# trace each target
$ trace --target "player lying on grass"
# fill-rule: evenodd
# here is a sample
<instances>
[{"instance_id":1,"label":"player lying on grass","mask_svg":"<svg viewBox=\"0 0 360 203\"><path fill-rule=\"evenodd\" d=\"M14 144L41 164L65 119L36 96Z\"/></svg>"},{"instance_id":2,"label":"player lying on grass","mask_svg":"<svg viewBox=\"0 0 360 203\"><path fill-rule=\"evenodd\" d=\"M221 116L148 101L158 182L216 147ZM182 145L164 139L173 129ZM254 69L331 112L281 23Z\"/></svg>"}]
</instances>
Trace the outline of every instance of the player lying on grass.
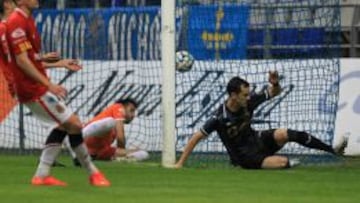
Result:
<instances>
[{"instance_id":1,"label":"player lying on grass","mask_svg":"<svg viewBox=\"0 0 360 203\"><path fill-rule=\"evenodd\" d=\"M124 125L131 123L135 116L136 110L138 105L137 102L132 99L126 98L128 99L121 99L106 108L92 119L89 123L86 124L82 131L87 148L93 160L117 160L142 161L149 158L148 152L140 149L126 149L126 140L125 136ZM74 165L80 166L74 153L69 149L74 159ZM116 147L112 145L116 141Z\"/></svg>"},{"instance_id":2,"label":"player lying on grass","mask_svg":"<svg viewBox=\"0 0 360 203\"><path fill-rule=\"evenodd\" d=\"M227 87L228 98L205 123L200 130L195 133L189 141L175 167L180 169L200 140L205 138L213 132L216 131L225 147L230 158L232 166L240 166L247 169L271 169L288 168L298 163L298 161L291 162L288 157L274 154L278 151L288 142L295 142L306 147L322 150L334 154L338 153L330 146L324 143L315 137L305 132L282 128L258 131L251 128L251 121L254 110L262 103L280 94L281 90L278 74L275 70L274 72L269 72L269 81L271 85L263 92L259 93L250 94L249 83L239 77L234 77L228 82Z\"/></svg>"}]
</instances>

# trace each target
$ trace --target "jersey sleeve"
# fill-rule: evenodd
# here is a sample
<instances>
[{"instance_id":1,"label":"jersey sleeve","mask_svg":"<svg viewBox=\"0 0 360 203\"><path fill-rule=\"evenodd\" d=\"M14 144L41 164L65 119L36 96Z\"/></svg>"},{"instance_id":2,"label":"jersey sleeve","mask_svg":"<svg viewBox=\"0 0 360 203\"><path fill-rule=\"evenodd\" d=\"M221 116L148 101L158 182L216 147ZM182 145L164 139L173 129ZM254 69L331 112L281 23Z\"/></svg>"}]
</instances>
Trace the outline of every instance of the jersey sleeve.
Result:
<instances>
[{"instance_id":1,"label":"jersey sleeve","mask_svg":"<svg viewBox=\"0 0 360 203\"><path fill-rule=\"evenodd\" d=\"M215 117L217 116L212 116L212 117L208 119L205 123L200 129L200 131L206 135L207 136L208 136L218 128L219 123L217 118Z\"/></svg>"},{"instance_id":2,"label":"jersey sleeve","mask_svg":"<svg viewBox=\"0 0 360 203\"><path fill-rule=\"evenodd\" d=\"M121 120L123 121L125 116L125 112L123 106L118 104L114 104L110 107L112 112L112 117L117 120Z\"/></svg>"},{"instance_id":3,"label":"jersey sleeve","mask_svg":"<svg viewBox=\"0 0 360 203\"><path fill-rule=\"evenodd\" d=\"M7 24L8 41L10 50L13 53L17 55L28 50L32 49L32 47L30 42L26 33L26 22L20 20L17 22L13 21L10 23L9 21Z\"/></svg>"},{"instance_id":4,"label":"jersey sleeve","mask_svg":"<svg viewBox=\"0 0 360 203\"><path fill-rule=\"evenodd\" d=\"M268 93L267 89L262 92L260 93L255 93L250 96L250 99L248 105L249 103L249 108L252 110L256 109L258 106L269 99L270 99L269 93Z\"/></svg>"}]
</instances>

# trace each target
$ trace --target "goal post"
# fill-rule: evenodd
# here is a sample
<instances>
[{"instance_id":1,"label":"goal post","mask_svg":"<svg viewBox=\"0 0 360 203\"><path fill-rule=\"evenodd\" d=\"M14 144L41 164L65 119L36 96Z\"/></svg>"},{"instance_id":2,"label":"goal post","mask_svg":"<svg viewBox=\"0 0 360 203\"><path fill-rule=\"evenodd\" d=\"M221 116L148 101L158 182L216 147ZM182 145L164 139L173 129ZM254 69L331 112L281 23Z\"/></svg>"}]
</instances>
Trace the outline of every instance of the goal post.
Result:
<instances>
[{"instance_id":1,"label":"goal post","mask_svg":"<svg viewBox=\"0 0 360 203\"><path fill-rule=\"evenodd\" d=\"M175 57L175 31L176 33L175 24L175 0L161 0L161 19L162 24L161 39L161 45L162 76L162 93L163 123L163 136L162 159L162 166L167 167L171 167L171 165L175 164L175 139L176 135L175 122Z\"/></svg>"}]
</instances>

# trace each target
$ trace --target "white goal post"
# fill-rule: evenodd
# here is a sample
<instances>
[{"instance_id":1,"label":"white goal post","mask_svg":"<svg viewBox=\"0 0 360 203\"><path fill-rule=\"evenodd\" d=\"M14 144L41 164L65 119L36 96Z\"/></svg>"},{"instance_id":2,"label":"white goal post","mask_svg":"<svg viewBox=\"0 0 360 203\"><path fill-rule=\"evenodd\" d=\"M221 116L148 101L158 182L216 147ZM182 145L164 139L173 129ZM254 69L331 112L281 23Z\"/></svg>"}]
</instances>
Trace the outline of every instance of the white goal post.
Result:
<instances>
[{"instance_id":1,"label":"white goal post","mask_svg":"<svg viewBox=\"0 0 360 203\"><path fill-rule=\"evenodd\" d=\"M176 131L175 126L175 30L175 0L162 0L161 3L161 43L162 57L161 61L163 73L162 76L162 87L163 127L163 137L162 160L162 167L171 167L175 162L175 136Z\"/></svg>"}]
</instances>

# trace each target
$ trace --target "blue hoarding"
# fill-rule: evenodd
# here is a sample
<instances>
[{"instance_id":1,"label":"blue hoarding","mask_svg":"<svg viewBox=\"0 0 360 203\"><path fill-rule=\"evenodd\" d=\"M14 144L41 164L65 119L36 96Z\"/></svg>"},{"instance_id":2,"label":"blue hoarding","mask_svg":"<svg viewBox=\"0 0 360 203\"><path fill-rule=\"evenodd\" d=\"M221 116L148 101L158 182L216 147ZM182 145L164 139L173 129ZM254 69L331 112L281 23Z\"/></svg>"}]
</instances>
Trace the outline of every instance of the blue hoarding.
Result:
<instances>
[{"instance_id":1,"label":"blue hoarding","mask_svg":"<svg viewBox=\"0 0 360 203\"><path fill-rule=\"evenodd\" d=\"M57 51L64 57L100 60L159 60L161 56L161 16L159 7L141 7L131 8L102 9L98 10L90 9L44 10L40 10L35 13L35 17L37 25L42 37L42 46L44 52ZM197 59L241 59L246 57L247 27L249 8L246 6L192 6L182 9L188 9L189 16L185 16L185 12L178 12L177 27L178 49L185 48L191 52ZM189 26L182 26L186 20Z\"/></svg>"}]
</instances>

